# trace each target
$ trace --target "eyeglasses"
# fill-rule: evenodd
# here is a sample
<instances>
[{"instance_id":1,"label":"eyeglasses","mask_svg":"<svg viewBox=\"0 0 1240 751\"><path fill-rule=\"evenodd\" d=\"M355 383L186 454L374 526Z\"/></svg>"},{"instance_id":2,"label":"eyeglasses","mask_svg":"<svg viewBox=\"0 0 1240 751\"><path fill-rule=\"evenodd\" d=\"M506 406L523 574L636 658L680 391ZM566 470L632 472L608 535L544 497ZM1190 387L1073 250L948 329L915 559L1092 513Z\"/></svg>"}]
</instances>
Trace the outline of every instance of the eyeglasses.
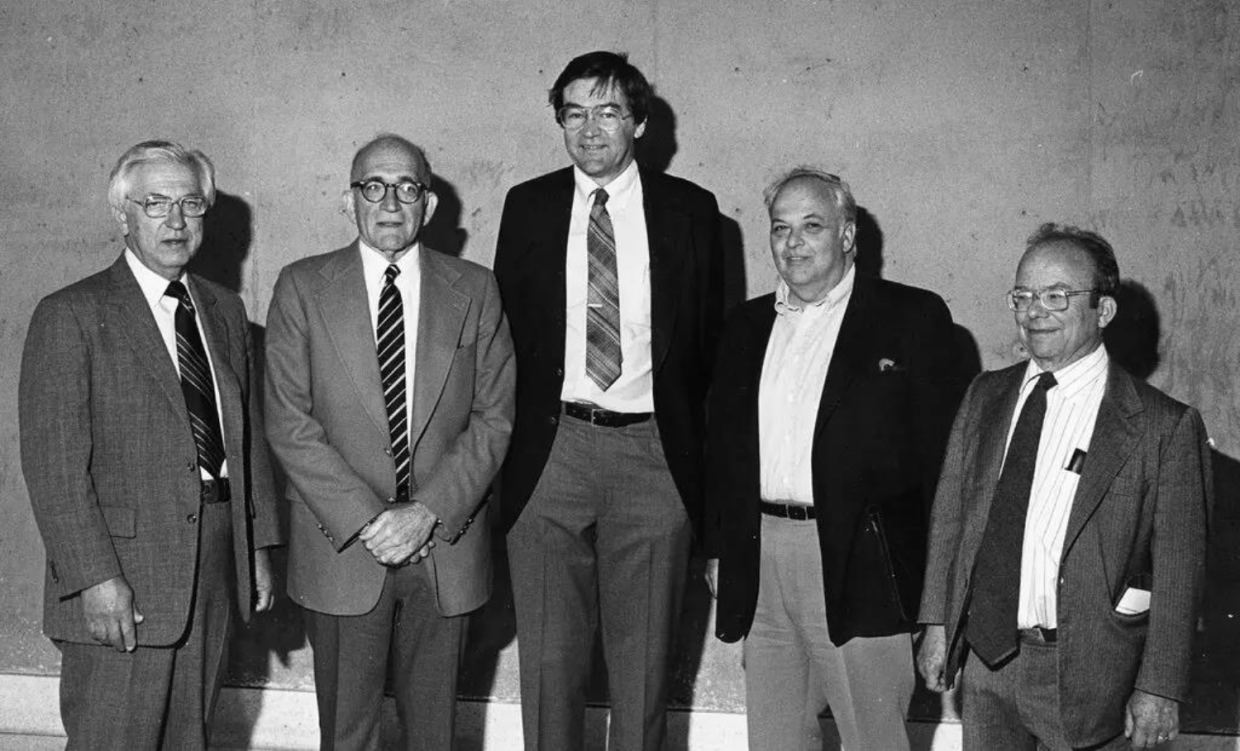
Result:
<instances>
[{"instance_id":1,"label":"eyeglasses","mask_svg":"<svg viewBox=\"0 0 1240 751\"><path fill-rule=\"evenodd\" d=\"M203 216L209 207L208 201L205 197L197 195L186 196L176 200L161 195L150 195L140 201L130 198L126 198L131 202L142 206L146 216L150 218L165 218L170 214L174 206L179 206L183 217L194 218Z\"/></svg>"},{"instance_id":2,"label":"eyeglasses","mask_svg":"<svg viewBox=\"0 0 1240 751\"><path fill-rule=\"evenodd\" d=\"M427 190L427 186L415 181L407 180L392 184L376 179L352 182L350 188L360 189L363 198L371 203L379 203L385 200L389 189L394 189L397 200L403 204L413 204L418 202Z\"/></svg>"},{"instance_id":3,"label":"eyeglasses","mask_svg":"<svg viewBox=\"0 0 1240 751\"><path fill-rule=\"evenodd\" d=\"M1071 296L1094 293L1097 289L1068 290L1057 288L1046 288L1037 291L1022 289L1012 289L1006 296L1008 307L1014 311L1024 311L1029 309L1036 298L1045 310L1055 312L1066 310L1069 306Z\"/></svg>"},{"instance_id":4,"label":"eyeglasses","mask_svg":"<svg viewBox=\"0 0 1240 751\"><path fill-rule=\"evenodd\" d=\"M593 106L588 108L574 105L562 107L557 113L557 119L564 129L570 131L577 130L583 127L589 118L593 118L598 127L607 132L617 132L625 120L633 117L632 113L624 113L619 106L609 104Z\"/></svg>"}]
</instances>

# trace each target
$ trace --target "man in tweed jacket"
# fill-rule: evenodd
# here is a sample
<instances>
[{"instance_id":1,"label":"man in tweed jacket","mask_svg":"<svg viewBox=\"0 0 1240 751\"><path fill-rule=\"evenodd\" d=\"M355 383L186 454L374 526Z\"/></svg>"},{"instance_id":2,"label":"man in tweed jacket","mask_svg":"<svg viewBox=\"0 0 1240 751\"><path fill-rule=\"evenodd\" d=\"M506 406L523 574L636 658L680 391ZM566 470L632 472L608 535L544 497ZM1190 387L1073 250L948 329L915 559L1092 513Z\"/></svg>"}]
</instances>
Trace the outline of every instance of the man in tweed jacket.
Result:
<instances>
[{"instance_id":1,"label":"man in tweed jacket","mask_svg":"<svg viewBox=\"0 0 1240 751\"><path fill-rule=\"evenodd\" d=\"M1178 735L1179 703L1186 695L1212 488L1205 432L1199 413L1133 377L1108 358L1101 332L1115 317L1119 271L1111 246L1094 232L1045 224L1029 241L1008 300L1031 361L979 376L971 386L953 426L933 511L926 578L919 620L927 625L918 668L932 690L946 690L962 664L964 749L1151 748ZM1029 467L1022 492L1015 492L1008 465ZM1011 546L993 545L1007 519L1015 523ZM1039 419L1026 421L1023 407L1042 402Z\"/></svg>"}]
</instances>

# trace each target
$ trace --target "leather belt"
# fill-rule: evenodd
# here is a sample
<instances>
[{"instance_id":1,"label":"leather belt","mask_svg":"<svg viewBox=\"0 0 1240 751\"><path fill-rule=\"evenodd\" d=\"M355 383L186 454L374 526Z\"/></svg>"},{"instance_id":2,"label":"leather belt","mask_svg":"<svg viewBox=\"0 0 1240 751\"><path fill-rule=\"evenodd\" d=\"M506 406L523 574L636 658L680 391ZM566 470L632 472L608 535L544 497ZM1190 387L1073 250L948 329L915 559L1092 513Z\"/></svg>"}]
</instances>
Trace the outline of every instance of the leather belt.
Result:
<instances>
[{"instance_id":1,"label":"leather belt","mask_svg":"<svg viewBox=\"0 0 1240 751\"><path fill-rule=\"evenodd\" d=\"M632 413L618 412L592 407L588 405L574 402L562 402L562 410L564 415L598 426L616 428L646 422L652 418L653 413Z\"/></svg>"},{"instance_id":2,"label":"leather belt","mask_svg":"<svg viewBox=\"0 0 1240 751\"><path fill-rule=\"evenodd\" d=\"M200 496L202 504L224 503L229 502L231 498L230 484L228 478L222 478L218 480L203 480L201 483L201 491Z\"/></svg>"},{"instance_id":3,"label":"leather belt","mask_svg":"<svg viewBox=\"0 0 1240 751\"><path fill-rule=\"evenodd\" d=\"M1018 629L1020 642L1038 645L1052 645L1057 643L1057 629L1052 629L1040 626L1036 627Z\"/></svg>"},{"instance_id":4,"label":"leather belt","mask_svg":"<svg viewBox=\"0 0 1240 751\"><path fill-rule=\"evenodd\" d=\"M789 504L777 503L760 500L759 504L760 510L763 514L800 521L814 520L816 515L814 506L799 504Z\"/></svg>"}]
</instances>

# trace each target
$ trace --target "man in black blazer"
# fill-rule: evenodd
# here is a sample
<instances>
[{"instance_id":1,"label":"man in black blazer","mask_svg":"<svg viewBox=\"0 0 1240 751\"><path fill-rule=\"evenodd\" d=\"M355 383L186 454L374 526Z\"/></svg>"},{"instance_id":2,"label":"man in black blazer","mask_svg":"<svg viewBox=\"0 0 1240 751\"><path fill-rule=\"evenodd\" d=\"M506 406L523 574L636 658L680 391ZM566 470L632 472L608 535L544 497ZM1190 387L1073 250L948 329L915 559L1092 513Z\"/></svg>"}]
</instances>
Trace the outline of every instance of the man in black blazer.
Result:
<instances>
[{"instance_id":1,"label":"man in black blazer","mask_svg":"<svg viewBox=\"0 0 1240 751\"><path fill-rule=\"evenodd\" d=\"M745 303L730 316L721 341L708 408L708 582L718 597L717 636L728 643L744 638L749 745L753 749L821 749L818 714L829 705L846 749L908 749L904 718L914 684L911 633L915 628L924 560L926 521L947 434L965 383L953 354L953 325L946 304L934 293L854 273L856 204L847 185L834 175L799 167L777 180L766 193L772 254L781 279L776 292Z\"/></svg>"},{"instance_id":2,"label":"man in black blazer","mask_svg":"<svg viewBox=\"0 0 1240 751\"><path fill-rule=\"evenodd\" d=\"M659 749L665 735L666 665L682 598L691 534L701 517L704 404L714 339L721 317L718 208L714 195L687 181L639 169L634 160L635 140L644 134L652 87L624 55L596 51L571 60L549 93L573 165L514 187L506 198L494 266L513 336L518 365L516 422L501 484L501 511L507 535L518 629L525 748L576 751L582 747L585 696L595 630L601 626L612 708L609 749Z\"/></svg>"}]
</instances>

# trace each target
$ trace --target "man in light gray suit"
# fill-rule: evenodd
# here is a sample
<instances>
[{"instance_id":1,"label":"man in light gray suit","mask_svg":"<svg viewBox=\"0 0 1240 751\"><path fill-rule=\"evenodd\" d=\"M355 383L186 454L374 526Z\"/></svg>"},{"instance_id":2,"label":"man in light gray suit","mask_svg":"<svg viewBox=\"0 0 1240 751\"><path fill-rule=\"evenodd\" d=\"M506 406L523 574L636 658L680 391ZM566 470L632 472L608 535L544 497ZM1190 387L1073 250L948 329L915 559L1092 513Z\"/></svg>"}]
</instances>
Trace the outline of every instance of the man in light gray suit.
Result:
<instances>
[{"instance_id":1,"label":"man in light gray suit","mask_svg":"<svg viewBox=\"0 0 1240 751\"><path fill-rule=\"evenodd\" d=\"M457 667L467 615L490 597L491 571L487 493L506 451L512 426L515 366L510 337L492 273L475 264L435 252L418 242L419 232L436 207L431 171L423 151L402 137L384 134L360 148L353 161L346 207L355 220L360 237L346 248L296 261L279 274L268 316L266 409L269 441L290 479L287 495L291 510L288 594L302 606L313 651L322 749L378 749L380 709L389 660L409 749L450 749L452 740Z\"/></svg>"},{"instance_id":2,"label":"man in light gray suit","mask_svg":"<svg viewBox=\"0 0 1240 751\"><path fill-rule=\"evenodd\" d=\"M1101 334L1116 314L1119 271L1112 247L1096 233L1047 223L1030 238L1008 299L1030 361L979 376L969 389L952 431L933 509L926 578L919 619L926 627L918 665L929 687L939 692L951 686L962 663L964 748L970 750L1151 748L1177 736L1179 703L1186 696L1212 491L1206 435L1199 413L1126 373L1107 353Z\"/></svg>"},{"instance_id":3,"label":"man in light gray suit","mask_svg":"<svg viewBox=\"0 0 1240 751\"><path fill-rule=\"evenodd\" d=\"M214 169L205 155L165 141L149 141L128 149L112 171L108 196L126 246L112 267L45 297L34 312L23 355L19 397L22 465L37 523L47 549L43 628L62 653L61 711L70 749L203 749L225 665L225 645L234 608L244 616L271 607L272 583L266 548L280 541L270 472L258 410L248 319L241 300L228 290L184 270L203 238L203 216L215 199Z\"/></svg>"}]
</instances>

